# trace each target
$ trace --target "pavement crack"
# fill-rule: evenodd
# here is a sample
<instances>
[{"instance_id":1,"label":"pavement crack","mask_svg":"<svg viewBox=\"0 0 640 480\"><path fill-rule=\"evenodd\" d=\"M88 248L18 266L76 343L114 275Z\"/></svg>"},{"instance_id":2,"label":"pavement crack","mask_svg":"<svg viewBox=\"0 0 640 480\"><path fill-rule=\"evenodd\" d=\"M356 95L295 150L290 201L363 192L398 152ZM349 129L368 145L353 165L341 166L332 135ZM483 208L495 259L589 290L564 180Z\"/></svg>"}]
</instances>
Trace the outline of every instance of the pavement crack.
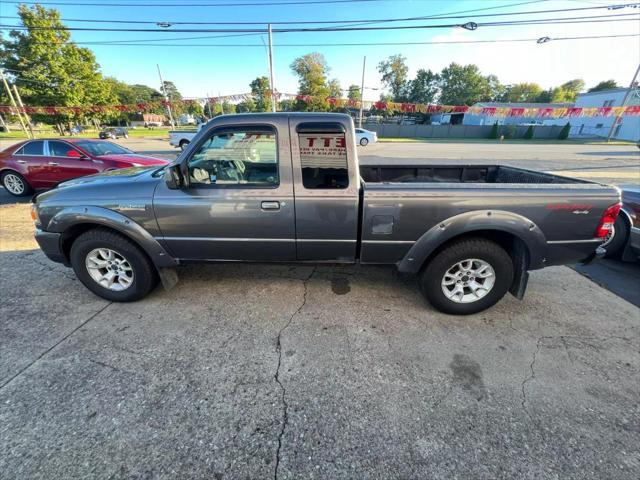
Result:
<instances>
[{"instance_id":1,"label":"pavement crack","mask_svg":"<svg viewBox=\"0 0 640 480\"><path fill-rule=\"evenodd\" d=\"M545 339L551 338L553 337L544 336L537 339L536 345L529 368L530 368L530 375L524 379L521 385L522 398L521 403L523 409L529 418L534 424L538 425L529 411L527 407L526 386L529 382L535 379L535 363L536 363L538 354L540 350L542 341Z\"/></svg>"},{"instance_id":2,"label":"pavement crack","mask_svg":"<svg viewBox=\"0 0 640 480\"><path fill-rule=\"evenodd\" d=\"M302 280L304 289L302 302L290 317L286 324L279 330L276 343L276 352L278 356L277 366L275 371L274 378L281 390L282 414L282 425L277 440L277 446L274 473L274 480L278 480L278 476L281 457L282 440L288 423L288 403L286 397L286 389L280 378L280 370L282 363L282 349L281 338L284 331L290 326L294 319L306 305L308 289L308 282L314 275L317 267L314 267L308 277Z\"/></svg>"},{"instance_id":3,"label":"pavement crack","mask_svg":"<svg viewBox=\"0 0 640 480\"><path fill-rule=\"evenodd\" d=\"M104 311L113 303L109 301L109 303L91 315L54 344L39 355L32 361L3 383L0 386L0 390L4 388L21 375L45 356L69 338L79 330Z\"/></svg>"}]
</instances>

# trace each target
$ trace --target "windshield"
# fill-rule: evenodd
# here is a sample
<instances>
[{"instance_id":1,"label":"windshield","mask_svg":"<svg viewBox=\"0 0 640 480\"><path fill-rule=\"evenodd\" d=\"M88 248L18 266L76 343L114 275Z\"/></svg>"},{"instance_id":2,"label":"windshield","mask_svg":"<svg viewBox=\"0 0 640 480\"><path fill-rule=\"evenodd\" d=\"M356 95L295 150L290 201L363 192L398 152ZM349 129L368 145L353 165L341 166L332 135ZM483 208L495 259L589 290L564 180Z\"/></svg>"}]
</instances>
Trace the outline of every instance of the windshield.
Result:
<instances>
[{"instance_id":1,"label":"windshield","mask_svg":"<svg viewBox=\"0 0 640 480\"><path fill-rule=\"evenodd\" d=\"M122 154L128 154L132 153L132 152L116 144L106 141L79 141L74 144L94 156L99 156L113 154L119 155Z\"/></svg>"}]
</instances>

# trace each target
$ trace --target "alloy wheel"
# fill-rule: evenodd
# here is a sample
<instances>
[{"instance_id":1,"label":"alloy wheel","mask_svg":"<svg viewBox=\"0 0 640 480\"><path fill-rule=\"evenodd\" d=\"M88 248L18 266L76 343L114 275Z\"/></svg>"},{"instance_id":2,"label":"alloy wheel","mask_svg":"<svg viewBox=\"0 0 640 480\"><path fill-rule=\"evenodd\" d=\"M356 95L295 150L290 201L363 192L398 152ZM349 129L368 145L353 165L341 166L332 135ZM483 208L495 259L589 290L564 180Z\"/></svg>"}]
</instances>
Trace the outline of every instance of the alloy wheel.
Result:
<instances>
[{"instance_id":1,"label":"alloy wheel","mask_svg":"<svg viewBox=\"0 0 640 480\"><path fill-rule=\"evenodd\" d=\"M495 284L496 276L494 269L488 262L478 259L465 259L451 266L445 273L441 281L442 290L445 296L450 300L456 303L472 303L486 296L491 290Z\"/></svg>"},{"instance_id":2,"label":"alloy wheel","mask_svg":"<svg viewBox=\"0 0 640 480\"><path fill-rule=\"evenodd\" d=\"M122 291L128 288L133 284L134 274L130 263L123 255L114 250L106 248L98 248L89 252L86 257L85 264L88 272L93 280L101 286L113 291Z\"/></svg>"}]
</instances>

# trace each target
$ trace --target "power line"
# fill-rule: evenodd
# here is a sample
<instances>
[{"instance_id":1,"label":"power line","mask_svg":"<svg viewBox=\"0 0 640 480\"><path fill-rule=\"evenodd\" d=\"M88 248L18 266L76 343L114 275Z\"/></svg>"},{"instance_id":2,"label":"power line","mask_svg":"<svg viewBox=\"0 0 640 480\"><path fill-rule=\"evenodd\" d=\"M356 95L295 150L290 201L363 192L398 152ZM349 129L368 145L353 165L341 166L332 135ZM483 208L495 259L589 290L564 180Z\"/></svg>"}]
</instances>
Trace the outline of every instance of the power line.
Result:
<instances>
[{"instance_id":1,"label":"power line","mask_svg":"<svg viewBox=\"0 0 640 480\"><path fill-rule=\"evenodd\" d=\"M263 25L270 23L275 25L318 24L376 23L402 22L435 19L460 19L469 18L469 15L461 15L439 14L439 15L406 17L400 18L363 19L343 20L308 20L286 21L172 21L150 20L135 20L64 18L60 21L68 22L91 23L136 24L151 24L155 25L166 24L170 26L177 25ZM474 18L496 17L516 15L528 15L546 13L561 13L579 11L610 9L610 6L599 6L595 7L585 7L558 9L536 10L531 11L478 14L473 14ZM490 8L503 8L525 4L534 3L533 1L523 3ZM13 19L21 19L17 16L0 16L0 18ZM624 5L636 7L640 5L640 3ZM487 9L475 9L466 12L474 12Z\"/></svg>"},{"instance_id":2,"label":"power line","mask_svg":"<svg viewBox=\"0 0 640 480\"><path fill-rule=\"evenodd\" d=\"M638 33L624 34L598 35L567 37L541 37L548 40L540 42L541 38L496 39L492 40L463 40L441 41L409 42L364 42L342 43L294 43L274 44L274 47L338 47L361 46L393 46L426 45L467 44L481 44L514 43L531 42L547 43L551 41L579 40L598 39L619 38L640 37ZM137 43L134 42L119 44L119 46L173 47L222 47L241 48L245 47L254 48L263 48L264 44L155 44ZM111 45L108 42L92 41L86 42L73 42L82 45Z\"/></svg>"},{"instance_id":3,"label":"power line","mask_svg":"<svg viewBox=\"0 0 640 480\"><path fill-rule=\"evenodd\" d=\"M353 31L399 30L408 29L432 29L461 27L473 30L478 27L508 26L525 25L550 24L585 23L596 23L610 21L626 21L638 19L639 12L622 14L557 18L535 19L516 21L491 22L481 23L470 22L464 25L454 24L413 25L399 26L381 26L315 27L293 28L273 29L273 32L280 33L305 32L330 32ZM18 25L12 25L0 24L0 29L29 30L52 30L85 31L134 32L179 33L266 33L266 29L250 28L216 29L175 29L171 30L161 29L127 28L113 28L73 27L33 26L29 27ZM617 17L630 17L631 15L637 18L630 18L620 19Z\"/></svg>"}]
</instances>

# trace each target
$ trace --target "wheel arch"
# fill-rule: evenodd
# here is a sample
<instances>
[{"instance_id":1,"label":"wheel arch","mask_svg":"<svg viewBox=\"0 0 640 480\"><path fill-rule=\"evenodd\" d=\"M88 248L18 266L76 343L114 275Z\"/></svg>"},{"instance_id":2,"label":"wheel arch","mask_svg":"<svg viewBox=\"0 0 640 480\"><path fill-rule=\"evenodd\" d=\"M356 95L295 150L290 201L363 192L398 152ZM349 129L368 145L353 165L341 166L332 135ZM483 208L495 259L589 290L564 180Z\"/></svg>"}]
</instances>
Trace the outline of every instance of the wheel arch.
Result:
<instances>
[{"instance_id":1,"label":"wheel arch","mask_svg":"<svg viewBox=\"0 0 640 480\"><path fill-rule=\"evenodd\" d=\"M457 215L439 223L430 229L421 236L398 264L399 271L409 273L417 273L422 270L431 258L453 241L472 236L481 237L494 241L500 245L515 259L526 260L526 265L522 265L525 270L543 267L546 248L546 237L535 223L525 217L511 212L491 210L481 210Z\"/></svg>"},{"instance_id":2,"label":"wheel arch","mask_svg":"<svg viewBox=\"0 0 640 480\"><path fill-rule=\"evenodd\" d=\"M52 217L48 224L46 231L61 233L61 249L68 262L72 243L78 236L87 231L96 228L106 228L126 237L137 245L150 259L157 269L176 266L177 262L154 237L135 221L117 212L101 207L71 207L62 210Z\"/></svg>"}]
</instances>

